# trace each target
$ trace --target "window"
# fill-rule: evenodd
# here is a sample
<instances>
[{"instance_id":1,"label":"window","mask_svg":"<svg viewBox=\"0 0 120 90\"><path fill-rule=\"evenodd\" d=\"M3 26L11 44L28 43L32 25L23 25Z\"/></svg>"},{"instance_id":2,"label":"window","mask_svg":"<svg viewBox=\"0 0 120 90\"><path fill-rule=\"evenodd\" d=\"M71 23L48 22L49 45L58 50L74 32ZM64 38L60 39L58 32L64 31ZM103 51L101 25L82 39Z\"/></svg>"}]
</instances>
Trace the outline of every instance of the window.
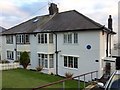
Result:
<instances>
[{"instance_id":1,"label":"window","mask_svg":"<svg viewBox=\"0 0 120 90\"><path fill-rule=\"evenodd\" d=\"M13 36L11 35L7 35L6 38L6 43L9 44L13 44Z\"/></svg>"},{"instance_id":2,"label":"window","mask_svg":"<svg viewBox=\"0 0 120 90\"><path fill-rule=\"evenodd\" d=\"M49 57L49 66L50 68L54 68L54 58L53 54L50 54Z\"/></svg>"},{"instance_id":3,"label":"window","mask_svg":"<svg viewBox=\"0 0 120 90\"><path fill-rule=\"evenodd\" d=\"M38 43L45 44L47 43L47 34L38 34Z\"/></svg>"},{"instance_id":4,"label":"window","mask_svg":"<svg viewBox=\"0 0 120 90\"><path fill-rule=\"evenodd\" d=\"M14 60L14 52L12 51L7 51L7 59Z\"/></svg>"},{"instance_id":5,"label":"window","mask_svg":"<svg viewBox=\"0 0 120 90\"><path fill-rule=\"evenodd\" d=\"M18 35L17 36L17 44L29 44L30 42L30 38L28 34L20 34Z\"/></svg>"},{"instance_id":6,"label":"window","mask_svg":"<svg viewBox=\"0 0 120 90\"><path fill-rule=\"evenodd\" d=\"M25 43L30 43L30 38L28 34L26 34L25 37Z\"/></svg>"},{"instance_id":7,"label":"window","mask_svg":"<svg viewBox=\"0 0 120 90\"><path fill-rule=\"evenodd\" d=\"M20 60L20 55L21 57L22 52L17 52L17 60Z\"/></svg>"},{"instance_id":8,"label":"window","mask_svg":"<svg viewBox=\"0 0 120 90\"><path fill-rule=\"evenodd\" d=\"M78 43L78 34L76 33L74 33L74 43Z\"/></svg>"},{"instance_id":9,"label":"window","mask_svg":"<svg viewBox=\"0 0 120 90\"><path fill-rule=\"evenodd\" d=\"M64 66L67 67L67 56L64 56Z\"/></svg>"},{"instance_id":10,"label":"window","mask_svg":"<svg viewBox=\"0 0 120 90\"><path fill-rule=\"evenodd\" d=\"M67 34L64 34L64 43L67 43Z\"/></svg>"},{"instance_id":11,"label":"window","mask_svg":"<svg viewBox=\"0 0 120 90\"><path fill-rule=\"evenodd\" d=\"M65 33L63 37L64 41L64 43L72 44L73 42L74 44L78 43L78 34L76 33Z\"/></svg>"},{"instance_id":12,"label":"window","mask_svg":"<svg viewBox=\"0 0 120 90\"><path fill-rule=\"evenodd\" d=\"M68 34L68 43L72 43L72 34L70 34L72 33Z\"/></svg>"},{"instance_id":13,"label":"window","mask_svg":"<svg viewBox=\"0 0 120 90\"><path fill-rule=\"evenodd\" d=\"M53 43L53 34L49 34L49 43Z\"/></svg>"},{"instance_id":14,"label":"window","mask_svg":"<svg viewBox=\"0 0 120 90\"><path fill-rule=\"evenodd\" d=\"M49 68L54 68L54 59L53 54L38 54L38 60L39 66L43 66L43 68L48 68L48 59L49 61ZM49 60L48 58L49 55Z\"/></svg>"},{"instance_id":15,"label":"window","mask_svg":"<svg viewBox=\"0 0 120 90\"><path fill-rule=\"evenodd\" d=\"M74 68L78 68L78 58L76 57L68 56L64 56L64 65L65 67Z\"/></svg>"}]
</instances>

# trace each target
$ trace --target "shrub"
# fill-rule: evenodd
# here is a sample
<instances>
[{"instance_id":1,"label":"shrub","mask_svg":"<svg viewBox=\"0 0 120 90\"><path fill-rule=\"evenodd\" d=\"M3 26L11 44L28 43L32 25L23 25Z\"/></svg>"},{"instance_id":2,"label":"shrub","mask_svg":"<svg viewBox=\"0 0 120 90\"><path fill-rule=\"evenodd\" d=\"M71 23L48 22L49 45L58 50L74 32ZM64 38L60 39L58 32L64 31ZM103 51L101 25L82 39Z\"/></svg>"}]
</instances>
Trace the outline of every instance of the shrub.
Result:
<instances>
[{"instance_id":1,"label":"shrub","mask_svg":"<svg viewBox=\"0 0 120 90\"><path fill-rule=\"evenodd\" d=\"M5 63L11 63L7 60L1 60L0 63L4 64Z\"/></svg>"},{"instance_id":2,"label":"shrub","mask_svg":"<svg viewBox=\"0 0 120 90\"><path fill-rule=\"evenodd\" d=\"M42 71L43 67L44 66L39 66L37 67L36 68L37 71Z\"/></svg>"},{"instance_id":3,"label":"shrub","mask_svg":"<svg viewBox=\"0 0 120 90\"><path fill-rule=\"evenodd\" d=\"M24 69L26 69L30 62L30 59L28 53L25 51L21 54L20 59L20 64L22 65Z\"/></svg>"},{"instance_id":4,"label":"shrub","mask_svg":"<svg viewBox=\"0 0 120 90\"><path fill-rule=\"evenodd\" d=\"M72 78L73 74L74 73L66 72L65 74L66 78Z\"/></svg>"},{"instance_id":5,"label":"shrub","mask_svg":"<svg viewBox=\"0 0 120 90\"><path fill-rule=\"evenodd\" d=\"M14 63L19 63L21 61L19 60L15 60Z\"/></svg>"}]
</instances>

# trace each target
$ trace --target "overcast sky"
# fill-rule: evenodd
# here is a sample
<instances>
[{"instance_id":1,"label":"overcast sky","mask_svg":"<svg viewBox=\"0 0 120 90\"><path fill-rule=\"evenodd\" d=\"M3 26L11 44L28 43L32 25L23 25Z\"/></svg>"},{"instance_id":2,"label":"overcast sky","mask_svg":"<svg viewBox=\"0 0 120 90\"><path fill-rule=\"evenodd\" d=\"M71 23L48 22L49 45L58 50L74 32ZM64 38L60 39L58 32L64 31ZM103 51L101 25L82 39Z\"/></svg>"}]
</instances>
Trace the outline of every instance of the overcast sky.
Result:
<instances>
[{"instance_id":1,"label":"overcast sky","mask_svg":"<svg viewBox=\"0 0 120 90\"><path fill-rule=\"evenodd\" d=\"M71 10L76 10L81 13L92 19L101 24L106 26L107 28L107 20L109 15L112 15L113 21L113 27L115 31L117 31L118 17L118 4L119 0L0 0L0 8L1 12L0 17L0 26L4 27L5 28L9 28L21 23L23 23L22 22L39 15L39 16L43 15L48 14L48 9L50 1L51 2L56 3L58 5L59 11L60 12Z\"/></svg>"}]
</instances>

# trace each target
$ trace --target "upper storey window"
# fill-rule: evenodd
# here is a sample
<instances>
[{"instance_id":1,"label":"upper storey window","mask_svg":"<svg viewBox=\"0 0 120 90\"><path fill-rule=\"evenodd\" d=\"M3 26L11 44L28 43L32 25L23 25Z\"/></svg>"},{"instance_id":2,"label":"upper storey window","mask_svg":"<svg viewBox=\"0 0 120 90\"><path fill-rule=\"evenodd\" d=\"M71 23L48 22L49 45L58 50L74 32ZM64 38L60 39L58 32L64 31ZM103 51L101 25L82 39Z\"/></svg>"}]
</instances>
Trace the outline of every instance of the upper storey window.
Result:
<instances>
[{"instance_id":1,"label":"upper storey window","mask_svg":"<svg viewBox=\"0 0 120 90\"><path fill-rule=\"evenodd\" d=\"M6 38L6 43L9 44L13 44L13 35L7 35Z\"/></svg>"},{"instance_id":2,"label":"upper storey window","mask_svg":"<svg viewBox=\"0 0 120 90\"><path fill-rule=\"evenodd\" d=\"M42 34L38 34L38 43L42 44L53 43L53 34L49 33L51 34L44 33L40 33Z\"/></svg>"},{"instance_id":3,"label":"upper storey window","mask_svg":"<svg viewBox=\"0 0 120 90\"><path fill-rule=\"evenodd\" d=\"M29 44L30 42L30 36L27 34L20 34L18 35L17 36L17 44Z\"/></svg>"}]
</instances>

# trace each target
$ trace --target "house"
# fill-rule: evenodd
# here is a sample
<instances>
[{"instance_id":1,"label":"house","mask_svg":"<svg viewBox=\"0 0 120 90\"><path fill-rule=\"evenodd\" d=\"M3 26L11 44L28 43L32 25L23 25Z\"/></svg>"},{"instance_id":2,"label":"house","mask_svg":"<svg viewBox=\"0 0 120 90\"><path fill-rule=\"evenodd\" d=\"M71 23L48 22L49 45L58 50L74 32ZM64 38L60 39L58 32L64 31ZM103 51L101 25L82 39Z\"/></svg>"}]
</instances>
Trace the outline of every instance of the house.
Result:
<instances>
[{"instance_id":1,"label":"house","mask_svg":"<svg viewBox=\"0 0 120 90\"><path fill-rule=\"evenodd\" d=\"M42 72L47 73L53 73L59 75L64 76L66 72L70 72L74 74L74 76L82 74L88 72L97 70L99 78L104 74L104 68L106 64L110 66L109 67L113 68L115 64L114 65L115 60L111 57L112 38L114 34L116 34L112 29L112 20L111 15L109 16L108 23L108 28L100 24L80 13L75 10L72 10L64 12L59 13L59 11L56 4L52 3L51 4L49 8L49 15L39 16L22 23L3 32L3 46L4 50L1 52L3 52L2 59L6 59L12 62L15 60L19 60L21 52L25 51L29 52L30 58L30 63L29 68L35 69L38 66L42 66L44 67L42 71Z\"/></svg>"},{"instance_id":2,"label":"house","mask_svg":"<svg viewBox=\"0 0 120 90\"><path fill-rule=\"evenodd\" d=\"M1 61L2 49L2 32L6 30L6 29L0 26L0 59Z\"/></svg>"}]
</instances>

